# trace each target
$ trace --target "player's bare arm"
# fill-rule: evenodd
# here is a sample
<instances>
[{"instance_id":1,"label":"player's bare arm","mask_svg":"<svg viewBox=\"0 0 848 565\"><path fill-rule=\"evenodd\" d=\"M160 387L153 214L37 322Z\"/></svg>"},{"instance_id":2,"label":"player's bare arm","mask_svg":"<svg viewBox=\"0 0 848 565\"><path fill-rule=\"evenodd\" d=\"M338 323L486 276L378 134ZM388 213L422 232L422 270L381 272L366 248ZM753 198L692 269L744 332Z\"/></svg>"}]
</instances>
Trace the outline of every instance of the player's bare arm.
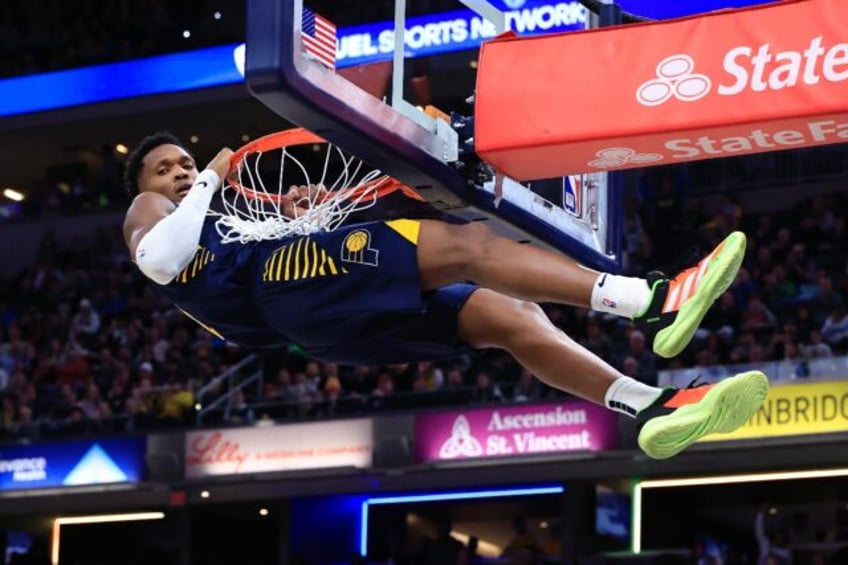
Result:
<instances>
[{"instance_id":1,"label":"player's bare arm","mask_svg":"<svg viewBox=\"0 0 848 565\"><path fill-rule=\"evenodd\" d=\"M139 242L158 222L173 212L176 208L176 204L161 194L150 192L143 192L135 197L127 212L123 227L125 241L134 260Z\"/></svg>"}]
</instances>

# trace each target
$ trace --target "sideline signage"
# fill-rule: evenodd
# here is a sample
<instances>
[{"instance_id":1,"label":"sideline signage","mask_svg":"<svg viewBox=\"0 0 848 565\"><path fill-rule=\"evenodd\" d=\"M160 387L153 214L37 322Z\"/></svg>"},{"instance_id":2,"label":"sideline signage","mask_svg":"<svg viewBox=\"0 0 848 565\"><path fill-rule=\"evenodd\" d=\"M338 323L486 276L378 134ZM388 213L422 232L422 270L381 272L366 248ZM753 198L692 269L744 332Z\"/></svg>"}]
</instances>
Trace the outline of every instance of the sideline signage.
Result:
<instances>
[{"instance_id":1,"label":"sideline signage","mask_svg":"<svg viewBox=\"0 0 848 565\"><path fill-rule=\"evenodd\" d=\"M702 441L724 441L728 440L830 433L848 431L848 381L795 384L772 386L764 404L755 416L743 426L730 434L712 435Z\"/></svg>"},{"instance_id":2,"label":"sideline signage","mask_svg":"<svg viewBox=\"0 0 848 565\"><path fill-rule=\"evenodd\" d=\"M558 453L578 451L599 451L616 447L618 443L618 415L604 408L587 402L565 402L554 404L505 406L415 415L416 460L420 462L466 458L476 458L498 456L518 456L545 453Z\"/></svg>"},{"instance_id":3,"label":"sideline signage","mask_svg":"<svg viewBox=\"0 0 848 565\"><path fill-rule=\"evenodd\" d=\"M142 478L144 468L146 444L145 438L112 438L93 441L71 441L58 443L0 446L0 490L12 490L116 483L139 482Z\"/></svg>"},{"instance_id":4,"label":"sideline signage","mask_svg":"<svg viewBox=\"0 0 848 565\"><path fill-rule=\"evenodd\" d=\"M373 457L373 421L369 419L324 422L263 427L220 429L186 433L185 456L185 469L187 478L199 478L211 476L247 474L282 471L353 466L363 468L370 467Z\"/></svg>"}]
</instances>

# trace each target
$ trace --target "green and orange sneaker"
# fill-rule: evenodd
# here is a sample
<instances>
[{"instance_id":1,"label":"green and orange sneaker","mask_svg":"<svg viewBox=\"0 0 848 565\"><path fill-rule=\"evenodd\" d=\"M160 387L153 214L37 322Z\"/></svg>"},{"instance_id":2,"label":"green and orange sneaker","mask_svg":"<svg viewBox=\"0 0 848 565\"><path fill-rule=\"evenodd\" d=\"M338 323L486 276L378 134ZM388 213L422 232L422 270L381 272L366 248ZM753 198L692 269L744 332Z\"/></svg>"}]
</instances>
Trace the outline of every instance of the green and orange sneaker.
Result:
<instances>
[{"instance_id":1,"label":"green and orange sneaker","mask_svg":"<svg viewBox=\"0 0 848 565\"><path fill-rule=\"evenodd\" d=\"M647 408L638 413L636 419L639 427L638 442L641 449L651 458L664 459L674 456L704 436L715 433L730 433L743 425L756 414L766 399L769 383L767 376L760 371L748 371L723 380L715 384L703 385L682 389L672 387L666 388L657 400Z\"/></svg>"},{"instance_id":2,"label":"green and orange sneaker","mask_svg":"<svg viewBox=\"0 0 848 565\"><path fill-rule=\"evenodd\" d=\"M634 318L635 326L649 337L654 337L653 350L657 355L667 358L676 356L688 345L709 309L735 279L744 257L746 246L746 236L741 232L732 232L706 257L694 266L681 272L670 279L660 272L652 272L647 275L648 284L652 292L652 298L644 312Z\"/></svg>"}]
</instances>

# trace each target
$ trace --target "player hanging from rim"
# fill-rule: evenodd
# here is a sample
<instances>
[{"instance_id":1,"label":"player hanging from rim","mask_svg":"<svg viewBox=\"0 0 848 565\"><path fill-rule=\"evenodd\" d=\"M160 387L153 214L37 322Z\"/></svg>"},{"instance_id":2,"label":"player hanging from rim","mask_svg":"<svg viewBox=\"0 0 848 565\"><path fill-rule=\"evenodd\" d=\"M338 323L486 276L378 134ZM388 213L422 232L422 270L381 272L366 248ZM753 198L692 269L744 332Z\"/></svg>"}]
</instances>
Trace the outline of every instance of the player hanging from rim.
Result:
<instances>
[{"instance_id":1,"label":"player hanging from rim","mask_svg":"<svg viewBox=\"0 0 848 565\"><path fill-rule=\"evenodd\" d=\"M498 237L480 223L456 225L435 220L393 220L344 225L332 231L268 241L223 244L215 228L216 216L206 214L229 169L232 151L223 148L200 174L191 155L173 135L161 133L145 138L129 158L125 178L128 190L136 196L127 212L123 232L133 261L180 309L216 335L248 348L297 343L318 359L347 364L377 364L442 359L485 348L503 348L544 383L636 418L641 448L652 458L669 458L709 433L730 432L744 424L762 405L769 385L765 375L755 371L740 374L715 384L684 389L651 387L624 375L568 337L549 321L537 302L568 304L623 316L653 338L653 351L664 357L674 357L687 346L708 309L733 281L744 256L746 237L733 232L701 262L671 278L652 272L644 279L594 272L560 255ZM282 213L291 218L306 211L308 187L292 187L283 200Z\"/></svg>"}]
</instances>

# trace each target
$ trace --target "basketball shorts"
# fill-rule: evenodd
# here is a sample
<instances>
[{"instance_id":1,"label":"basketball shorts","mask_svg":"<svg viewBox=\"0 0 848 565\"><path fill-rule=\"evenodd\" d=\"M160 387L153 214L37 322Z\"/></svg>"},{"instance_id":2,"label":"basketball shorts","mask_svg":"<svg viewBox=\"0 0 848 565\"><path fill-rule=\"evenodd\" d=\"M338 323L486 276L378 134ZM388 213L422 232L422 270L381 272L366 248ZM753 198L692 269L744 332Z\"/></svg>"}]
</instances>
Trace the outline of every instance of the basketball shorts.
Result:
<instances>
[{"instance_id":1,"label":"basketball shorts","mask_svg":"<svg viewBox=\"0 0 848 565\"><path fill-rule=\"evenodd\" d=\"M265 243L260 246L256 274L256 298L270 327L303 348L311 355L325 361L346 364L386 364L445 359L468 353L469 349L458 341L458 313L477 286L469 284L452 284L430 292L422 292L417 257L417 247L420 223L414 220L401 219L344 226L335 231Z\"/></svg>"}]
</instances>

